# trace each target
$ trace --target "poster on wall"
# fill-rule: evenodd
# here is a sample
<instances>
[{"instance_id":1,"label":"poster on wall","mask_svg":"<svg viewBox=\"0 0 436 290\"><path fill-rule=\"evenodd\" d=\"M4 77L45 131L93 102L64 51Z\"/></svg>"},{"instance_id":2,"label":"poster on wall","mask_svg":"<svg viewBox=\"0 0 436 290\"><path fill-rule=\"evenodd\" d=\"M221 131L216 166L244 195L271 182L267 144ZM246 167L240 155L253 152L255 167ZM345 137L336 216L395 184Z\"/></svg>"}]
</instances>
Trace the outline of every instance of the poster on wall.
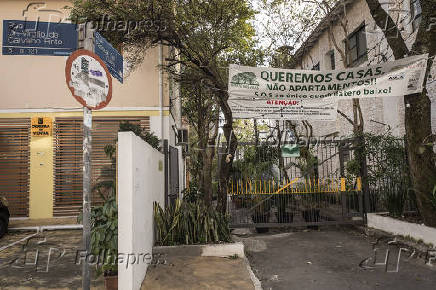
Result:
<instances>
[{"instance_id":1,"label":"poster on wall","mask_svg":"<svg viewBox=\"0 0 436 290\"><path fill-rule=\"evenodd\" d=\"M256 112L259 118L291 118L297 120L336 120L336 104L338 100L360 98L398 96L422 92L428 54L409 57L395 61L372 66L350 68L331 71L320 71L241 66L235 65L229 65L229 81L228 85L229 103L234 113L236 118L253 118Z\"/></svg>"}]
</instances>

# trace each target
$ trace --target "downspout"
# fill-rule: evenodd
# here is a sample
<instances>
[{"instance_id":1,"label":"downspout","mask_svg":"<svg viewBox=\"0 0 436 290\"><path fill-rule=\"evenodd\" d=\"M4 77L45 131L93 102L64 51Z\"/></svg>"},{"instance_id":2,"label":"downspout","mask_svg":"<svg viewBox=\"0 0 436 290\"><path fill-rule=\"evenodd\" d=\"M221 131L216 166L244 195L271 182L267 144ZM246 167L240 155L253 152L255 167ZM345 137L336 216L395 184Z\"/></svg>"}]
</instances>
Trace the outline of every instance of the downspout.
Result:
<instances>
[{"instance_id":1,"label":"downspout","mask_svg":"<svg viewBox=\"0 0 436 290\"><path fill-rule=\"evenodd\" d=\"M160 114L161 132L161 139L162 143L164 139L164 123L163 108L164 104L163 89L163 67L162 69L163 61L163 47L161 42L160 42L158 47L158 56L159 76L159 110Z\"/></svg>"}]
</instances>

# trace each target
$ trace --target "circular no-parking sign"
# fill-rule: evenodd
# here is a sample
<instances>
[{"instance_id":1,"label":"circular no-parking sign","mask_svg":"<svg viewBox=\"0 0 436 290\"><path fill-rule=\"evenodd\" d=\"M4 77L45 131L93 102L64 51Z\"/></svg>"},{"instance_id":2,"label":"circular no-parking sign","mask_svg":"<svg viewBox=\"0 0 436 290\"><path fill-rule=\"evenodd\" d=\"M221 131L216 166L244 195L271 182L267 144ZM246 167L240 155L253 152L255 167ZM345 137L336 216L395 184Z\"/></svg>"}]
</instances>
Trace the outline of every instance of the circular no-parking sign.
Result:
<instances>
[{"instance_id":1,"label":"circular no-parking sign","mask_svg":"<svg viewBox=\"0 0 436 290\"><path fill-rule=\"evenodd\" d=\"M75 99L84 106L92 110L97 110L105 107L110 102L112 95L112 78L106 66L100 58L100 57L88 50L81 49L76 51L67 59L65 71L67 85Z\"/></svg>"}]
</instances>

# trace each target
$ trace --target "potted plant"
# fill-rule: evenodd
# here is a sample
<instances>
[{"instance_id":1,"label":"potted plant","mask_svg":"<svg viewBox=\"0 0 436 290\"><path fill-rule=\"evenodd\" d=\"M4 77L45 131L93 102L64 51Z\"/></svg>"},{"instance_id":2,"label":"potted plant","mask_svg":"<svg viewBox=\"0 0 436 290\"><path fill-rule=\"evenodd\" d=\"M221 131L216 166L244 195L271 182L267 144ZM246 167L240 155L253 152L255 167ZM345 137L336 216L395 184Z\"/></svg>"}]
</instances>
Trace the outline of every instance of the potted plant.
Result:
<instances>
[{"instance_id":1,"label":"potted plant","mask_svg":"<svg viewBox=\"0 0 436 290\"><path fill-rule=\"evenodd\" d=\"M294 215L293 212L288 212L286 211L288 204L292 197L291 195L287 194L278 194L276 200L277 210L276 214L277 220L280 223L292 223Z\"/></svg>"},{"instance_id":2,"label":"potted plant","mask_svg":"<svg viewBox=\"0 0 436 290\"><path fill-rule=\"evenodd\" d=\"M118 289L118 278L117 274L118 268L118 264L116 261L118 253L118 216L116 198L115 194L110 194L105 201L103 205L94 207L91 213L91 223L92 227L91 234L91 246L93 254L112 258L114 259L105 259L101 263L97 263L97 274L99 275L104 274L105 286L107 290L111 290Z\"/></svg>"},{"instance_id":3,"label":"potted plant","mask_svg":"<svg viewBox=\"0 0 436 290\"><path fill-rule=\"evenodd\" d=\"M253 206L250 208L253 210L252 219L254 223L267 223L269 219L271 206L271 202L269 197L267 196L266 198L262 198L262 195L256 195L253 200ZM256 227L256 231L259 233L263 233L268 232L269 228L265 227Z\"/></svg>"}]
</instances>

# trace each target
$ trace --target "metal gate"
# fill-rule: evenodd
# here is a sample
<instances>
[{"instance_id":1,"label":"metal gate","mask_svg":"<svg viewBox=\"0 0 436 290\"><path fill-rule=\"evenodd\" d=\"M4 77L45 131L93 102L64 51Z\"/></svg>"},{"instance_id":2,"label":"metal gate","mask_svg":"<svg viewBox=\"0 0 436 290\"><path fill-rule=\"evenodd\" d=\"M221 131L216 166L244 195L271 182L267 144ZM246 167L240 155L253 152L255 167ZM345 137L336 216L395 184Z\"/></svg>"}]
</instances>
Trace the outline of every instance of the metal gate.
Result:
<instances>
[{"instance_id":1,"label":"metal gate","mask_svg":"<svg viewBox=\"0 0 436 290\"><path fill-rule=\"evenodd\" d=\"M232 175L228 188L228 212L231 216L231 228L244 227L287 227L336 224L363 223L365 219L365 206L361 178L352 179L343 177L344 167L352 152L350 148L351 140L339 142L321 141L301 147L297 157L282 157L281 148L272 144L261 144L256 146L252 143L243 143L239 145L236 153Z\"/></svg>"},{"instance_id":2,"label":"metal gate","mask_svg":"<svg viewBox=\"0 0 436 290\"><path fill-rule=\"evenodd\" d=\"M170 164L169 171L169 195L170 205L174 204L175 200L178 198L179 194L179 166L178 149L174 147L170 146L169 147L169 166Z\"/></svg>"},{"instance_id":3,"label":"metal gate","mask_svg":"<svg viewBox=\"0 0 436 290\"><path fill-rule=\"evenodd\" d=\"M30 170L29 157L29 137L30 119L0 119L0 195L5 196L9 204L9 209L12 217L27 217L29 212L29 174Z\"/></svg>"},{"instance_id":4,"label":"metal gate","mask_svg":"<svg viewBox=\"0 0 436 290\"><path fill-rule=\"evenodd\" d=\"M360 223L364 222L365 217L360 179L356 179L356 188L350 188L345 179L333 180L300 180L297 178L283 182L276 180L250 180L231 182L228 193L228 211L231 217L231 228L244 227L279 227L339 224Z\"/></svg>"}]
</instances>

